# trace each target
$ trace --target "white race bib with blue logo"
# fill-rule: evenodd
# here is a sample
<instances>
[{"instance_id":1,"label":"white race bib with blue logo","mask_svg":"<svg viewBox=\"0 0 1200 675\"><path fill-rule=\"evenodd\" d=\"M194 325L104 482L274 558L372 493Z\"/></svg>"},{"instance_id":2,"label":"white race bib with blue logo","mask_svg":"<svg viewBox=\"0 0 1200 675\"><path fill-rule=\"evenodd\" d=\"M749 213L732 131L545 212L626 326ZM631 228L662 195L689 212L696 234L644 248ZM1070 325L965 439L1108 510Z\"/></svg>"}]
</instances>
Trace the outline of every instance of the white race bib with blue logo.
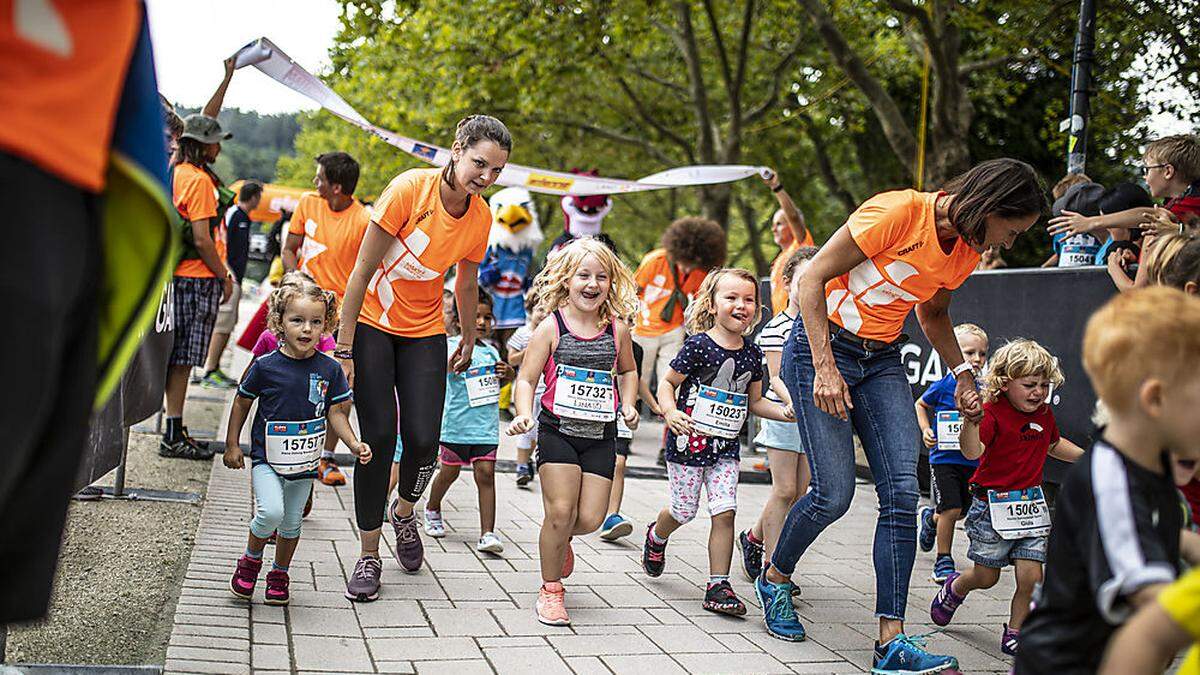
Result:
<instances>
[{"instance_id":1,"label":"white race bib with blue logo","mask_svg":"<svg viewBox=\"0 0 1200 675\"><path fill-rule=\"evenodd\" d=\"M470 407L477 407L498 403L500 391L499 378L497 374L495 364L468 369L465 374L466 386Z\"/></svg>"},{"instance_id":2,"label":"white race bib with blue logo","mask_svg":"<svg viewBox=\"0 0 1200 675\"><path fill-rule=\"evenodd\" d=\"M616 415L612 372L558 364L556 368L556 380L552 411L555 416L582 420L602 422L613 422Z\"/></svg>"},{"instance_id":3,"label":"white race bib with blue logo","mask_svg":"<svg viewBox=\"0 0 1200 675\"><path fill-rule=\"evenodd\" d=\"M1002 492L988 489L988 503L993 528L1004 540L1014 540L1032 537L1046 536L1049 532L1051 525L1049 510L1040 485L1025 489Z\"/></svg>"},{"instance_id":4,"label":"white race bib with blue logo","mask_svg":"<svg viewBox=\"0 0 1200 675\"><path fill-rule=\"evenodd\" d=\"M698 391L696 401L691 415L695 432L705 436L732 439L737 438L746 419L748 398L746 394L732 392L701 384Z\"/></svg>"},{"instance_id":5,"label":"white race bib with blue logo","mask_svg":"<svg viewBox=\"0 0 1200 675\"><path fill-rule=\"evenodd\" d=\"M936 433L938 450L953 451L960 451L961 415L956 409L951 411L941 411L936 413Z\"/></svg>"},{"instance_id":6,"label":"white race bib with blue logo","mask_svg":"<svg viewBox=\"0 0 1200 675\"><path fill-rule=\"evenodd\" d=\"M265 426L265 445L267 461L274 471L282 476L294 475L315 471L325 442L326 434L326 418L316 418L311 420L298 422L282 421L266 421Z\"/></svg>"}]
</instances>

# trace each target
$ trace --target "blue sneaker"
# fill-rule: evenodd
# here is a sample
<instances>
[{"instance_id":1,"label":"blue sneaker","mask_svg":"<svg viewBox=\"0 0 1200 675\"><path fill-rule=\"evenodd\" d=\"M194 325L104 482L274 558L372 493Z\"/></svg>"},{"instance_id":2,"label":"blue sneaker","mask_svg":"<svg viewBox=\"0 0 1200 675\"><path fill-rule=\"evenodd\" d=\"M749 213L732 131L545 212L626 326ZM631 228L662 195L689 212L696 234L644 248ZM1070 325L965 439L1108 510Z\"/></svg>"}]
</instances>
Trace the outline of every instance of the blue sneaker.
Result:
<instances>
[{"instance_id":1,"label":"blue sneaker","mask_svg":"<svg viewBox=\"0 0 1200 675\"><path fill-rule=\"evenodd\" d=\"M764 571L755 581L755 590L764 612L764 621L769 635L781 640L797 642L807 639L805 629L798 619L792 602L790 584L774 584L766 580Z\"/></svg>"},{"instance_id":2,"label":"blue sneaker","mask_svg":"<svg viewBox=\"0 0 1200 675\"><path fill-rule=\"evenodd\" d=\"M931 576L931 580L939 584L944 583L951 573L952 574L956 572L956 567L953 558L947 554L937 556Z\"/></svg>"},{"instance_id":3,"label":"blue sneaker","mask_svg":"<svg viewBox=\"0 0 1200 675\"><path fill-rule=\"evenodd\" d=\"M936 540L936 524L934 520L934 508L926 506L921 509L919 516L919 525L918 542L920 547L923 552L928 552L932 550Z\"/></svg>"},{"instance_id":4,"label":"blue sneaker","mask_svg":"<svg viewBox=\"0 0 1200 675\"><path fill-rule=\"evenodd\" d=\"M606 518L601 527L600 538L606 541L614 541L620 538L627 536L632 533L633 527L632 523L617 513L613 513Z\"/></svg>"},{"instance_id":5,"label":"blue sneaker","mask_svg":"<svg viewBox=\"0 0 1200 675\"><path fill-rule=\"evenodd\" d=\"M926 642L926 635L908 636L900 634L884 645L875 644L872 673L876 675L931 675L951 669L957 670L958 664L956 657L931 654L924 649Z\"/></svg>"}]
</instances>

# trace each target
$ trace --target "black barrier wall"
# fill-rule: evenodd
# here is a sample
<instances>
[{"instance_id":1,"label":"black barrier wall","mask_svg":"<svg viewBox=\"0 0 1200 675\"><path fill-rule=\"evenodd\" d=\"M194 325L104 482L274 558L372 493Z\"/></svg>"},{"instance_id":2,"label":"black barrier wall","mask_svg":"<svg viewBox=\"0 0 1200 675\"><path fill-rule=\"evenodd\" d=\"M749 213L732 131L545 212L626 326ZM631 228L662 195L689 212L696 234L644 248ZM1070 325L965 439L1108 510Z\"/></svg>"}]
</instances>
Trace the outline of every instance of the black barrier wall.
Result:
<instances>
[{"instance_id":1,"label":"black barrier wall","mask_svg":"<svg viewBox=\"0 0 1200 675\"><path fill-rule=\"evenodd\" d=\"M1090 446L1094 429L1091 419L1096 397L1083 370L1081 359L1082 338L1088 316L1117 292L1106 270L1098 267L982 271L974 274L953 294L950 314L955 324L969 322L977 324L988 333L992 352L1010 339L1021 337L1035 340L1059 359L1066 382L1051 393L1051 401L1061 435L1086 448ZM914 312L907 321L905 331L911 340L902 347L902 357L915 398L945 374L945 367L921 331ZM1045 473L1047 480L1057 483L1065 465L1050 457Z\"/></svg>"}]
</instances>

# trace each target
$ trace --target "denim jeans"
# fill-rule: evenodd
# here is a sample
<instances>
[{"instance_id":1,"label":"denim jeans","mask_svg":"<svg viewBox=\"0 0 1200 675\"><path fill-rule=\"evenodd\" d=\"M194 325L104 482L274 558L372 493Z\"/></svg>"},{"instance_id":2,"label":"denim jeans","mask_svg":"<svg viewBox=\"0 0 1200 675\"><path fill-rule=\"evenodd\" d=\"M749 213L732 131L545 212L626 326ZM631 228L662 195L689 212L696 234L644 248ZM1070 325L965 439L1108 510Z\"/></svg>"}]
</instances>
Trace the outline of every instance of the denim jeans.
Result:
<instances>
[{"instance_id":1,"label":"denim jeans","mask_svg":"<svg viewBox=\"0 0 1200 675\"><path fill-rule=\"evenodd\" d=\"M897 345L871 352L842 335L847 331L830 324L831 346L837 367L850 390L853 406L848 423L817 409L813 399L814 365L803 321L798 319L782 353L781 374L794 403L802 445L807 451L812 473L811 490L791 508L770 562L781 573L791 576L799 559L824 529L848 512L855 489L854 432L860 438L873 475L879 503L879 514L875 531L873 555L876 578L876 616L903 620L916 544L915 512L918 500L917 466L920 434L915 415L912 393Z\"/></svg>"}]
</instances>

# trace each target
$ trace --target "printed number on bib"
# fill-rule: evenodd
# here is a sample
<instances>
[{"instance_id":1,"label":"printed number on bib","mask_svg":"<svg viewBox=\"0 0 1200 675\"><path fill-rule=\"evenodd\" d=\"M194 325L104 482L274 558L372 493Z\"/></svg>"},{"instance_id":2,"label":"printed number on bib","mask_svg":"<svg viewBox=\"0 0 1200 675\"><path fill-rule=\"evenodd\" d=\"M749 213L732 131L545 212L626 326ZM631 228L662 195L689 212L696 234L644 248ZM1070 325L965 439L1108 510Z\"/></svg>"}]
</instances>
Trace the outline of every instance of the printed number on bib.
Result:
<instances>
[{"instance_id":1,"label":"printed number on bib","mask_svg":"<svg viewBox=\"0 0 1200 675\"><path fill-rule=\"evenodd\" d=\"M466 385L470 407L476 407L498 403L500 391L499 377L496 373L495 364L468 369L465 373Z\"/></svg>"},{"instance_id":2,"label":"printed number on bib","mask_svg":"<svg viewBox=\"0 0 1200 675\"><path fill-rule=\"evenodd\" d=\"M1013 540L1025 538L1046 536L1049 532L1051 524L1049 511L1040 485L1025 489L1003 492L988 489L988 503L993 528L1004 540Z\"/></svg>"},{"instance_id":3,"label":"printed number on bib","mask_svg":"<svg viewBox=\"0 0 1200 675\"><path fill-rule=\"evenodd\" d=\"M265 439L267 462L278 474L285 476L315 471L317 467L320 453L324 446L326 435L326 421L323 417L299 422L277 421L266 421L265 426Z\"/></svg>"},{"instance_id":4,"label":"printed number on bib","mask_svg":"<svg viewBox=\"0 0 1200 675\"><path fill-rule=\"evenodd\" d=\"M1094 264L1095 255L1097 251L1095 247L1076 245L1064 245L1060 254L1060 267L1069 267L1090 266Z\"/></svg>"},{"instance_id":5,"label":"printed number on bib","mask_svg":"<svg viewBox=\"0 0 1200 675\"><path fill-rule=\"evenodd\" d=\"M615 403L612 372L596 370L559 364L556 369L557 380L553 402L553 413L557 416L589 421L612 422L615 416Z\"/></svg>"},{"instance_id":6,"label":"printed number on bib","mask_svg":"<svg viewBox=\"0 0 1200 675\"><path fill-rule=\"evenodd\" d=\"M960 433L962 424L960 413L956 411L941 411L936 413L936 433L938 450L955 451L960 451Z\"/></svg>"},{"instance_id":7,"label":"printed number on bib","mask_svg":"<svg viewBox=\"0 0 1200 675\"><path fill-rule=\"evenodd\" d=\"M701 435L731 439L737 437L746 418L748 395L728 391L701 384L699 389L692 416L695 431Z\"/></svg>"}]
</instances>

